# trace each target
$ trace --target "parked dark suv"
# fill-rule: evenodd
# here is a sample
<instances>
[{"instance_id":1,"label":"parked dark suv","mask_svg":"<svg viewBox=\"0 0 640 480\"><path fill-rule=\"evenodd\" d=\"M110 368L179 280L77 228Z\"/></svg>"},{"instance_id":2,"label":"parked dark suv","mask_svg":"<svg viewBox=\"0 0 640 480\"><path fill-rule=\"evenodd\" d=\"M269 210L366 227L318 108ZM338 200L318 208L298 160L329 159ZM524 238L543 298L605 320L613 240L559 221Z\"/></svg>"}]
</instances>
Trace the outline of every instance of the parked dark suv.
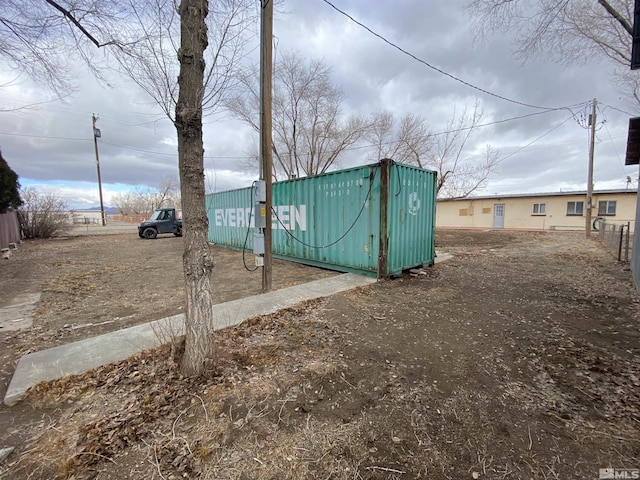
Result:
<instances>
[{"instance_id":1,"label":"parked dark suv","mask_svg":"<svg viewBox=\"0 0 640 480\"><path fill-rule=\"evenodd\" d=\"M140 238L155 239L158 234L171 233L177 236L182 236L182 219L177 216L175 208L163 208L155 210L155 211L149 220L143 222L138 226L138 230Z\"/></svg>"}]
</instances>

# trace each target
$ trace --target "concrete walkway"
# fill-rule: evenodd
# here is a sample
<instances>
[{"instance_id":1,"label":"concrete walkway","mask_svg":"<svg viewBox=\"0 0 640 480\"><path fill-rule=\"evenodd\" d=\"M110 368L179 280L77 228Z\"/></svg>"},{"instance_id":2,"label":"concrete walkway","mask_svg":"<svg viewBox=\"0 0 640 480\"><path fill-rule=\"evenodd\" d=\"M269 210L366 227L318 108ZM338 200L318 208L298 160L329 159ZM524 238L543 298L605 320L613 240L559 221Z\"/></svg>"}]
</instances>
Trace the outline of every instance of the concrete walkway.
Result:
<instances>
[{"instance_id":1,"label":"concrete walkway","mask_svg":"<svg viewBox=\"0 0 640 480\"><path fill-rule=\"evenodd\" d=\"M40 299L41 293L37 292L35 293L26 293L16 296L10 305L0 308L0 332L24 329L32 326L33 320L33 313L37 303Z\"/></svg>"},{"instance_id":2,"label":"concrete walkway","mask_svg":"<svg viewBox=\"0 0 640 480\"><path fill-rule=\"evenodd\" d=\"M71 374L79 374L100 366L121 361L143 350L154 348L168 342L172 335L184 335L184 313L175 316L109 333L80 341L25 355L19 361L4 399L4 403L8 406L14 405L26 394L27 390L40 382L56 379ZM340 275L221 304L215 305L213 315L215 330L235 326L252 317L274 313L281 309L291 307L303 301L324 297L343 291L374 283L376 279L354 274Z\"/></svg>"}]
</instances>

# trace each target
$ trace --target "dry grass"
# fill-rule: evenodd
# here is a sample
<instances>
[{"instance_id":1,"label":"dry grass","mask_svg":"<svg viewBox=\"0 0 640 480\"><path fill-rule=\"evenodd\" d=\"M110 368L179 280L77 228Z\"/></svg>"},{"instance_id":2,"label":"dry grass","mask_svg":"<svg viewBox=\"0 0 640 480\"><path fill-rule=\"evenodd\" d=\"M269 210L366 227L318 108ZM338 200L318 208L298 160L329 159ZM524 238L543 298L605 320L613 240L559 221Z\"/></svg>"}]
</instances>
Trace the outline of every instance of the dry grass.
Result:
<instances>
[{"instance_id":1,"label":"dry grass","mask_svg":"<svg viewBox=\"0 0 640 480\"><path fill-rule=\"evenodd\" d=\"M475 249L467 259L438 267L435 275L399 279L256 319L217 334L217 369L197 380L181 378L166 347L84 375L37 386L27 404L51 415L35 426L28 446L22 450L3 479L66 478L70 480L170 479L187 478L234 480L293 479L514 479L597 478L598 468L635 466L640 453L637 331L638 307L628 301L626 278L605 260L554 253L555 239L544 237L542 255L530 255L529 245L502 243L498 253Z\"/></svg>"},{"instance_id":2,"label":"dry grass","mask_svg":"<svg viewBox=\"0 0 640 480\"><path fill-rule=\"evenodd\" d=\"M201 474L206 478L235 478L233 471L256 472L249 478L303 478L315 470L328 472L332 478L353 478L333 475L350 471L349 459L336 463L329 460L331 449L350 449L357 444L356 425L321 423L302 414L295 404L295 393L310 387L311 379L335 376L343 366L329 359L324 345L309 345L303 352L296 349L311 338L317 323L310 313L319 302L312 302L274 315L253 319L240 329L231 329L219 334L217 340L218 368L201 379L183 379L171 357L169 344L155 351L146 351L118 364L109 365L86 373L36 385L25 398L34 408L62 410L62 414L38 430L14 467L14 472L36 474L43 478L75 479L107 462L119 465L123 453L137 449L145 454L148 466L160 478L168 478L173 474L192 476ZM248 462L231 470L224 464L230 455ZM289 363L293 358L299 367L292 370ZM314 453L323 452L319 457L308 457Z\"/></svg>"},{"instance_id":3,"label":"dry grass","mask_svg":"<svg viewBox=\"0 0 640 480\"><path fill-rule=\"evenodd\" d=\"M355 459L363 457L367 451L360 433L360 421L345 425L336 423L321 422L309 416L291 428L284 428L262 416L250 419L247 423L239 424L228 419L223 420L223 430L233 437L226 446L222 445L214 449L210 459L203 471L203 478L226 480L236 480L247 478L300 480L314 478L348 479L361 478L360 471L361 467Z\"/></svg>"},{"instance_id":4,"label":"dry grass","mask_svg":"<svg viewBox=\"0 0 640 480\"><path fill-rule=\"evenodd\" d=\"M43 286L42 292L59 293L74 295L85 295L97 289L97 283L103 275L124 271L130 268L124 265L111 265L98 268L94 268L75 273L70 273L58 276L54 276L48 279Z\"/></svg>"}]
</instances>

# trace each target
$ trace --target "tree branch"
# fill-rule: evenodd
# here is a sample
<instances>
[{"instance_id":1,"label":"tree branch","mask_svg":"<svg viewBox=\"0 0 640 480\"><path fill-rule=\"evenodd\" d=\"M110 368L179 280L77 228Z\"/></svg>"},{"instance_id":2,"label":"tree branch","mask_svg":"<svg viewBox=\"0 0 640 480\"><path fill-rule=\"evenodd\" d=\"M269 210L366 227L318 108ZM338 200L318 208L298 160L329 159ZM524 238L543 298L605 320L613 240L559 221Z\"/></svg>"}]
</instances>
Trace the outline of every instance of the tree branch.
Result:
<instances>
[{"instance_id":1,"label":"tree branch","mask_svg":"<svg viewBox=\"0 0 640 480\"><path fill-rule=\"evenodd\" d=\"M45 0L45 2L57 9L59 11L75 25L81 32L99 48L108 45L113 42L110 42L102 44L91 35L82 25L79 21L74 18L71 12L65 9L54 1L52 0Z\"/></svg>"},{"instance_id":2,"label":"tree branch","mask_svg":"<svg viewBox=\"0 0 640 480\"><path fill-rule=\"evenodd\" d=\"M599 4L603 6L607 11L629 34L629 35L633 36L633 28L627 20L609 4L607 0L598 0Z\"/></svg>"}]
</instances>

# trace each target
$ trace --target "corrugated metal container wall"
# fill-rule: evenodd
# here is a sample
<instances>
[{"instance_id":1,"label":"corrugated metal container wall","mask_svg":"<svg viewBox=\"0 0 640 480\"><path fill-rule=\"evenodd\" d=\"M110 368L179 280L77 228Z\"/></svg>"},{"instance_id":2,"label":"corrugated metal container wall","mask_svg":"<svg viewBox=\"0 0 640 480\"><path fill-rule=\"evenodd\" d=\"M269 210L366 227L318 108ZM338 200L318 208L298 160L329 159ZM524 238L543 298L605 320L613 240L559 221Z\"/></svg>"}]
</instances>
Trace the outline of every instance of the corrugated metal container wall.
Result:
<instances>
[{"instance_id":1,"label":"corrugated metal container wall","mask_svg":"<svg viewBox=\"0 0 640 480\"><path fill-rule=\"evenodd\" d=\"M396 275L409 268L424 264L431 264L434 258L435 238L434 234L436 195L436 173L406 165L394 163L391 168L391 174L389 180L388 223L386 229L388 233L388 244L387 275Z\"/></svg>"},{"instance_id":2,"label":"corrugated metal container wall","mask_svg":"<svg viewBox=\"0 0 640 480\"><path fill-rule=\"evenodd\" d=\"M434 257L435 202L435 173L383 159L381 163L332 172L326 174L281 182L273 183L272 254L277 257L337 270L355 272L382 277L399 274L405 269L421 265L431 265ZM248 227L253 225L253 188L247 188L207 195L207 208L209 219L209 241L231 247L252 249L254 229L250 230L247 238Z\"/></svg>"},{"instance_id":3,"label":"corrugated metal container wall","mask_svg":"<svg viewBox=\"0 0 640 480\"><path fill-rule=\"evenodd\" d=\"M243 248L246 239L246 248L251 251L253 247L253 234L255 230L251 228L254 224L253 213L253 187L245 188L206 195L205 199L209 223L208 237L211 242L221 245L236 248Z\"/></svg>"},{"instance_id":4,"label":"corrugated metal container wall","mask_svg":"<svg viewBox=\"0 0 640 480\"><path fill-rule=\"evenodd\" d=\"M380 174L379 168L374 165L332 172L322 175L276 183L273 187L274 216L272 240L272 253L280 257L295 260L304 259L305 263L346 271L366 272L377 275L378 253L379 212Z\"/></svg>"}]
</instances>

